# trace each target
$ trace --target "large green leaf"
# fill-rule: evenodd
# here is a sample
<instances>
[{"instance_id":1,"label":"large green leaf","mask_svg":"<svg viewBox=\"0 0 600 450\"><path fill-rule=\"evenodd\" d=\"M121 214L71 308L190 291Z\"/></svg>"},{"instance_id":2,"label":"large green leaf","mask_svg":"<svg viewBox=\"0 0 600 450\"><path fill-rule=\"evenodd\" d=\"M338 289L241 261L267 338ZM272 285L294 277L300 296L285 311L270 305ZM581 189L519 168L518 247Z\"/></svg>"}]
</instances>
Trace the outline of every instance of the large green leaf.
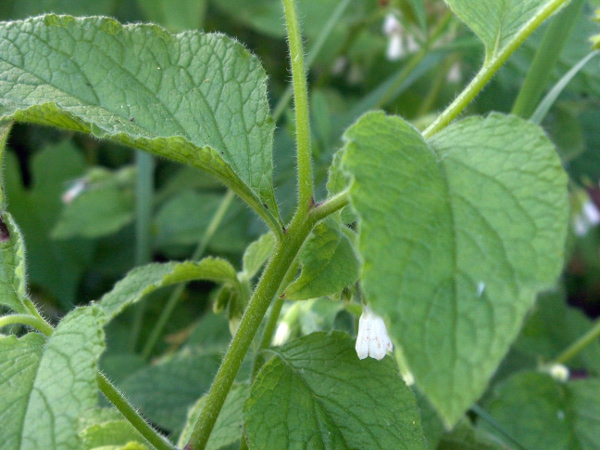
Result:
<instances>
[{"instance_id":1,"label":"large green leaf","mask_svg":"<svg viewBox=\"0 0 600 450\"><path fill-rule=\"evenodd\" d=\"M366 360L361 361L357 358L352 340L344 333L335 332L331 334L315 333L292 342L273 352L274 356L262 369L251 388L251 394L244 407L245 425L250 448L274 448L298 449L311 448L334 449L368 448L395 449L426 449L420 424L420 420L414 397L401 379L395 364L390 357L382 361Z\"/></svg>"},{"instance_id":2,"label":"large green leaf","mask_svg":"<svg viewBox=\"0 0 600 450\"><path fill-rule=\"evenodd\" d=\"M452 11L467 24L484 43L486 52L486 62L494 57L512 43L519 31L538 15L542 9L552 2L548 0L517 0L495 1L465 0L446 0Z\"/></svg>"},{"instance_id":3,"label":"large green leaf","mask_svg":"<svg viewBox=\"0 0 600 450\"><path fill-rule=\"evenodd\" d=\"M74 310L62 320L51 337L47 340L33 333L19 339L12 336L0 338L0 418L2 425L1 442L4 449L37 449L46 448L77 449L81 448L78 419L85 411L96 405L98 392L96 380L98 358L104 349L104 334L101 326L104 320L104 314L96 305Z\"/></svg>"},{"instance_id":4,"label":"large green leaf","mask_svg":"<svg viewBox=\"0 0 600 450\"><path fill-rule=\"evenodd\" d=\"M135 268L127 274L125 278L118 282L110 292L104 295L98 305L107 313L107 320L111 320L128 306L138 301L144 296L160 288L185 281L202 280L231 284L236 288L239 284L235 270L230 263L223 259L209 257L197 262L185 262L154 263Z\"/></svg>"},{"instance_id":5,"label":"large green leaf","mask_svg":"<svg viewBox=\"0 0 600 450\"><path fill-rule=\"evenodd\" d=\"M0 119L11 118L90 133L99 138L109 139L206 170L236 191L272 226L279 226L279 216L272 185L272 154L273 124L266 95L266 76L257 59L237 42L222 35L191 32L172 35L159 27L139 24L124 26L108 18L75 18L67 16L48 15L23 21L0 23Z\"/></svg>"},{"instance_id":6,"label":"large green leaf","mask_svg":"<svg viewBox=\"0 0 600 450\"><path fill-rule=\"evenodd\" d=\"M300 276L284 290L284 297L291 300L302 300L334 294L356 281L359 275L360 263L349 238L342 230L337 222L333 220L327 220L317 225L301 251L300 258L302 269Z\"/></svg>"},{"instance_id":7,"label":"large green leaf","mask_svg":"<svg viewBox=\"0 0 600 450\"><path fill-rule=\"evenodd\" d=\"M504 430L527 449L538 449L569 450L573 449L590 450L597 449L600 441L600 379L586 379L562 383L545 374L530 372L523 372L512 377L496 389L495 394L488 406L489 413ZM489 431L494 431L488 426Z\"/></svg>"},{"instance_id":8,"label":"large green leaf","mask_svg":"<svg viewBox=\"0 0 600 450\"><path fill-rule=\"evenodd\" d=\"M366 115L346 133L345 167L353 177L350 194L353 206L360 216L359 250L363 258L362 288L374 310L388 319L390 334L402 347L418 385L439 411L447 425L453 425L484 390L488 381L517 334L537 291L553 284L562 267L568 212L565 174L550 142L538 127L515 117L494 114L485 119L474 117L448 127L427 143L415 129L398 117L387 117L381 112Z\"/></svg>"}]
</instances>

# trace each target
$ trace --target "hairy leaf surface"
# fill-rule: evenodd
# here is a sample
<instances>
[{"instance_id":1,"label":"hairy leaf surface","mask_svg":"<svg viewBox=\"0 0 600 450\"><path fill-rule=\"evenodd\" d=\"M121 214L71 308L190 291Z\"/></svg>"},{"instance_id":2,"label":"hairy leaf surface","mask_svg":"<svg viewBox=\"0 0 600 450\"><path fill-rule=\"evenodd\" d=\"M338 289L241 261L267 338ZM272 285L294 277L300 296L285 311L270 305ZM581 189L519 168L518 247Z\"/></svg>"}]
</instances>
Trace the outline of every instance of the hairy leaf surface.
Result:
<instances>
[{"instance_id":1,"label":"hairy leaf surface","mask_svg":"<svg viewBox=\"0 0 600 450\"><path fill-rule=\"evenodd\" d=\"M494 114L485 119L476 117L454 124L436 135L429 143L411 126L398 117L387 117L380 112L366 115L345 134L347 142L344 165L352 176L351 201L360 218L359 250L364 260L362 286L368 301L377 312L389 320L391 336L401 345L418 384L449 425L453 425L485 389L488 380L515 338L537 292L552 285L561 270L568 215L566 177L551 143L537 126L514 117Z\"/></svg>"},{"instance_id":2,"label":"hairy leaf surface","mask_svg":"<svg viewBox=\"0 0 600 450\"><path fill-rule=\"evenodd\" d=\"M379 361L358 359L351 339L342 332L329 333L315 333L296 340L273 352L274 356L262 369L251 388L251 394L244 407L245 425L250 448L275 448L298 449L311 448L334 449L374 448L389 449L426 449L414 397L399 376L395 363L389 358Z\"/></svg>"},{"instance_id":3,"label":"hairy leaf surface","mask_svg":"<svg viewBox=\"0 0 600 450\"><path fill-rule=\"evenodd\" d=\"M237 42L222 35L189 32L173 35L154 25L124 25L107 18L75 18L67 16L48 15L26 20L0 23L0 118L39 123L91 134L99 138L109 139L206 170L236 191L272 226L280 222L272 185L272 146L273 124L266 95L266 76L258 60Z\"/></svg>"}]
</instances>

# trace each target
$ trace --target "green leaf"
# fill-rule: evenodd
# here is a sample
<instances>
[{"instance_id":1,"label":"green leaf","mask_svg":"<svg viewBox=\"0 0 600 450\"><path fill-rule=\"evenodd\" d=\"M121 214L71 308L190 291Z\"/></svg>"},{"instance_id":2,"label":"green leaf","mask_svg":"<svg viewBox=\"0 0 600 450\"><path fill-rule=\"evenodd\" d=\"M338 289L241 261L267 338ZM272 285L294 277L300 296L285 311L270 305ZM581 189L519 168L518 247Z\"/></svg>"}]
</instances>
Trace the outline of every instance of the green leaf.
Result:
<instances>
[{"instance_id":1,"label":"green leaf","mask_svg":"<svg viewBox=\"0 0 600 450\"><path fill-rule=\"evenodd\" d=\"M275 243L275 236L271 233L264 234L258 239L250 244L244 253L243 258L243 270L239 277L249 280L254 277L272 254Z\"/></svg>"},{"instance_id":2,"label":"green leaf","mask_svg":"<svg viewBox=\"0 0 600 450\"><path fill-rule=\"evenodd\" d=\"M366 115L347 131L344 165L353 176L350 194L353 206L360 216L359 250L363 258L362 288L374 311L388 319L390 335L401 346L418 385L438 410L448 426L452 426L483 392L489 379L516 337L526 313L533 303L537 291L552 286L562 267L568 212L566 177L552 146L540 128L515 117L492 114L486 119L475 117L449 126L427 143L415 129L398 117L387 117L381 112Z\"/></svg>"},{"instance_id":3,"label":"green leaf","mask_svg":"<svg viewBox=\"0 0 600 450\"><path fill-rule=\"evenodd\" d=\"M92 449L110 446L121 446L126 445L131 442L143 443L142 448L149 448L147 442L143 437L127 420L122 419L120 420L104 421L104 422L88 426L80 434L85 449Z\"/></svg>"},{"instance_id":4,"label":"green leaf","mask_svg":"<svg viewBox=\"0 0 600 450\"><path fill-rule=\"evenodd\" d=\"M480 429L474 428L466 419L462 419L452 431L443 436L437 450L506 450L508 447L502 443L499 439L490 434Z\"/></svg>"},{"instance_id":5,"label":"green leaf","mask_svg":"<svg viewBox=\"0 0 600 450\"><path fill-rule=\"evenodd\" d=\"M4 0L0 11L5 13L3 18L12 19L26 18L46 12L53 12L58 14L85 15L108 15L114 12L114 8L115 0L99 0L92 2L84 2L69 0Z\"/></svg>"},{"instance_id":6,"label":"green leaf","mask_svg":"<svg viewBox=\"0 0 600 450\"><path fill-rule=\"evenodd\" d=\"M234 190L259 213L270 226L280 229L280 221L272 184L272 154L273 124L266 95L266 76L258 60L237 42L223 35L188 32L172 35L157 26L136 24L124 26L108 18L75 18L67 16L48 15L21 21L0 23L0 48L4 49L1 57L0 118L39 123L91 134L99 138L108 139L203 169Z\"/></svg>"},{"instance_id":7,"label":"green leaf","mask_svg":"<svg viewBox=\"0 0 600 450\"><path fill-rule=\"evenodd\" d=\"M18 313L25 314L29 314L29 311L23 302L27 298L26 289L26 284L27 276L26 272L25 249L22 237L18 227L9 213L5 212L0 218L0 227L5 226L9 236L7 240L0 239L0 305L8 307Z\"/></svg>"},{"instance_id":8,"label":"green leaf","mask_svg":"<svg viewBox=\"0 0 600 450\"><path fill-rule=\"evenodd\" d=\"M124 380L120 386L128 399L141 410L144 415L155 424L168 431L177 432L183 428L188 408L207 391L220 363L221 354L214 352L201 352L190 349L185 349L173 355L168 356L157 363L139 370Z\"/></svg>"},{"instance_id":9,"label":"green leaf","mask_svg":"<svg viewBox=\"0 0 600 450\"><path fill-rule=\"evenodd\" d=\"M240 440L243 430L243 420L242 409L244 401L248 398L249 392L249 386L246 384L235 384L230 391L220 412L206 446L206 450L217 450L232 444ZM188 442L198 419L205 402L206 396L203 396L189 411L186 425L179 438L177 446L183 448Z\"/></svg>"},{"instance_id":10,"label":"green leaf","mask_svg":"<svg viewBox=\"0 0 600 450\"><path fill-rule=\"evenodd\" d=\"M94 238L114 233L133 221L135 204L133 192L113 187L109 187L105 189L93 189L83 193L73 200L71 204L65 206L59 219L51 233L52 239L66 239L74 237Z\"/></svg>"},{"instance_id":11,"label":"green leaf","mask_svg":"<svg viewBox=\"0 0 600 450\"><path fill-rule=\"evenodd\" d=\"M591 450L596 449L600 440L600 379L586 379L562 383L545 374L533 372L524 372L513 376L495 390L495 394L487 408L491 416L515 439L528 449L539 449L568 450L572 449ZM489 429L489 426L483 425L484 429Z\"/></svg>"},{"instance_id":12,"label":"green leaf","mask_svg":"<svg viewBox=\"0 0 600 450\"><path fill-rule=\"evenodd\" d=\"M135 268L127 274L125 278L118 282L111 291L103 296L98 305L107 313L107 321L111 320L128 306L138 301L144 296L160 288L185 281L198 280L205 280L217 283L229 283L237 286L238 282L235 270L228 261L218 258L209 257L197 262L183 262L155 263Z\"/></svg>"},{"instance_id":13,"label":"green leaf","mask_svg":"<svg viewBox=\"0 0 600 450\"><path fill-rule=\"evenodd\" d=\"M336 449L364 448L401 449L425 449L426 445L422 434L418 412L413 395L400 378L395 364L390 357L381 361L367 360L359 361L352 341L345 333L335 332L331 334L315 333L292 342L273 352L274 356L262 369L252 386L250 397L244 405L245 427L250 448L279 448L296 449L313 448Z\"/></svg>"},{"instance_id":14,"label":"green leaf","mask_svg":"<svg viewBox=\"0 0 600 450\"><path fill-rule=\"evenodd\" d=\"M285 298L292 300L302 300L334 294L356 281L359 275L360 263L349 238L340 228L339 224L333 220L328 220L316 225L300 254L300 261L302 268L300 276L291 284L287 288L283 294Z\"/></svg>"},{"instance_id":15,"label":"green leaf","mask_svg":"<svg viewBox=\"0 0 600 450\"><path fill-rule=\"evenodd\" d=\"M200 28L204 21L204 13L207 6L207 0L190 0L178 1L175 8L171 0L137 0L137 3L143 11L150 22L159 23L165 26L172 31L179 31Z\"/></svg>"},{"instance_id":16,"label":"green leaf","mask_svg":"<svg viewBox=\"0 0 600 450\"><path fill-rule=\"evenodd\" d=\"M472 29L485 45L486 55L486 62L497 55L505 48L512 43L519 31L527 26L531 26L530 21L539 14L541 10L549 4L552 0L517 0L484 2L477 0L446 0L452 11Z\"/></svg>"},{"instance_id":17,"label":"green leaf","mask_svg":"<svg viewBox=\"0 0 600 450\"><path fill-rule=\"evenodd\" d=\"M61 200L66 185L74 179L81 177L84 172L85 164L82 154L76 150L70 142L65 142L55 146L49 146L33 156L30 167L32 182L28 188L23 187L18 162L12 152L6 155L5 170L6 194L8 198L11 213L27 240L27 270L30 284L40 286L51 293L58 300L66 311L76 302L75 295L81 276L90 263L94 246L92 242L80 239L64 241L53 241L50 237L50 233L64 206Z\"/></svg>"},{"instance_id":18,"label":"green leaf","mask_svg":"<svg viewBox=\"0 0 600 450\"><path fill-rule=\"evenodd\" d=\"M77 449L81 448L78 426L79 417L87 410L95 406L97 402L98 388L96 383L97 361L104 348L104 335L102 328L104 313L96 306L74 309L60 323L51 337L46 342L38 334L30 334L20 339L10 337L0 338L0 416L4 448L17 449L31 449L52 448Z\"/></svg>"}]
</instances>

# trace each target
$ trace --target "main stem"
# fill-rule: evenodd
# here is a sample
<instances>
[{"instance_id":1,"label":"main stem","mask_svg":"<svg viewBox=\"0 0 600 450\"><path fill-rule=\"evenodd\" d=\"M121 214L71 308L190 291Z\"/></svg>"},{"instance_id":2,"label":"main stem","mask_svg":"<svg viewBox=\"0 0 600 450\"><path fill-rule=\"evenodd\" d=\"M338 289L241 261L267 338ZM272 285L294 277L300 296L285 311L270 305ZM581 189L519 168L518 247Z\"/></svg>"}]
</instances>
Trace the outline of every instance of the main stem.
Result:
<instances>
[{"instance_id":1,"label":"main stem","mask_svg":"<svg viewBox=\"0 0 600 450\"><path fill-rule=\"evenodd\" d=\"M199 418L196 424L189 442L185 448L187 450L199 450L204 449L223 404L265 314L272 300L278 292L281 283L300 248L314 225L312 220L293 221L283 239L277 243L274 253L261 278L243 316L239 327L231 343L214 380Z\"/></svg>"},{"instance_id":2,"label":"main stem","mask_svg":"<svg viewBox=\"0 0 600 450\"><path fill-rule=\"evenodd\" d=\"M310 140L311 136L309 114L308 99L307 76L304 63L304 56L300 29L295 0L283 0L284 10L286 20L294 93L297 153L298 185L298 211L307 211L314 200L313 195L313 177L311 147Z\"/></svg>"}]
</instances>

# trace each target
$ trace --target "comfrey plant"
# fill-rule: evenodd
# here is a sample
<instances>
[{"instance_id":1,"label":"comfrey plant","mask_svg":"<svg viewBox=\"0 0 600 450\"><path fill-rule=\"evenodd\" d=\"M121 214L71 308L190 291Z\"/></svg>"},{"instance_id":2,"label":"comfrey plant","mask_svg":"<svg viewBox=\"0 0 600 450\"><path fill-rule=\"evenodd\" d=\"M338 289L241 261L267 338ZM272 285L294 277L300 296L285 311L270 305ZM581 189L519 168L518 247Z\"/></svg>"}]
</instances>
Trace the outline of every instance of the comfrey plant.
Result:
<instances>
[{"instance_id":1,"label":"comfrey plant","mask_svg":"<svg viewBox=\"0 0 600 450\"><path fill-rule=\"evenodd\" d=\"M29 293L24 241L4 195L0 190L0 304L5 310L0 325L7 334L0 335L0 449L110 449L299 448L423 449L455 444L463 448L598 448L600 385L595 377L572 382L563 364L597 337L597 327L540 370L529 368L495 394L485 390L518 335L538 293L555 287L564 263L569 216L568 179L552 141L538 125L563 88L558 85L535 110L551 73L537 59L511 114L458 117L517 49L545 20L555 15L556 28L571 29L585 2L560 0L445 0L451 12L442 13L439 28L428 29L424 2L404 1L402 11L378 7L378 31L386 14L394 13L393 39L412 31L398 21L412 7L419 38L406 55L395 48L391 59L410 58L377 99L370 98L342 119L340 147L328 167L326 187L317 184L315 133L311 131L307 70L295 0L283 0L292 78L297 188L297 203L289 221L281 214L273 177L274 116L279 120L286 104L271 111L267 96L267 77L258 58L226 35L188 31L173 35L157 25L123 25L108 17L76 17L52 14L0 23L0 148L3 154L12 125L17 122L55 127L138 149L138 180L150 163L147 153L191 166L213 176L229 189L195 256L189 261L140 264L98 300L73 309L55 324L45 318ZM105 330L129 312L125 310L159 288L196 280L215 283L214 310L226 314L233 337L223 355L209 351L215 335L208 319L200 330L201 346L179 350L149 368L163 372L161 383L175 386L168 396L142 407L144 417L127 397L136 388L124 383L123 394L98 366L106 347ZM440 59L428 59L436 45L448 44L446 28L456 15L483 42L483 64L472 80L447 108L419 128L401 117L376 110L384 97L410 78L423 60L431 67ZM224 257L198 259L236 194L269 230L245 249L240 271ZM79 178L63 198L70 208L88 193L133 188L135 173L128 169L113 177L105 170ZM329 315L344 309L352 319L343 331L309 331L290 339L290 329L317 299L324 299ZM143 350L143 360L151 356L182 290L173 294ZM329 34L351 2L340 0L322 36ZM175 372L167 370L169 362L184 361ZM568 80L595 54L591 54L564 80ZM324 44L318 38L309 63ZM188 385L194 398L191 406L184 394ZM446 68L459 67L451 58ZM549 403L533 401L537 394Z\"/></svg>"}]
</instances>

